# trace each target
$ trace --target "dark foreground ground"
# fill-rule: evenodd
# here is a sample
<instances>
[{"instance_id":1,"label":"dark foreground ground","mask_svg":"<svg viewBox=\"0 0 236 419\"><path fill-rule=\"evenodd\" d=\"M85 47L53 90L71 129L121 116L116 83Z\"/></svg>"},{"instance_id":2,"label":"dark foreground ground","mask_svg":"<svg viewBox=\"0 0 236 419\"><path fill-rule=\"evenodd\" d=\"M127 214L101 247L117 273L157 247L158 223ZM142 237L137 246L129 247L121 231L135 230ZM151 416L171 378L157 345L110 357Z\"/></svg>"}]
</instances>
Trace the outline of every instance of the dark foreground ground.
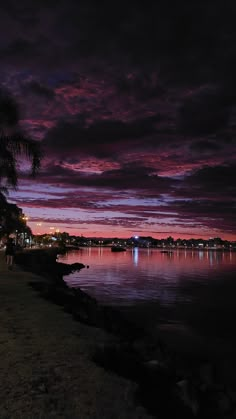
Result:
<instances>
[{"instance_id":1,"label":"dark foreground ground","mask_svg":"<svg viewBox=\"0 0 236 419\"><path fill-rule=\"evenodd\" d=\"M0 253L0 419L7 419L104 419L120 418L125 419L147 419L151 417L146 412L144 408L135 401L136 383L106 371L92 361L95 346L107 344L113 342L115 338L99 328L89 326L75 321L59 307L40 297L27 283L40 280L38 276L28 272L24 272L15 267L13 272L7 270L2 251Z\"/></svg>"}]
</instances>

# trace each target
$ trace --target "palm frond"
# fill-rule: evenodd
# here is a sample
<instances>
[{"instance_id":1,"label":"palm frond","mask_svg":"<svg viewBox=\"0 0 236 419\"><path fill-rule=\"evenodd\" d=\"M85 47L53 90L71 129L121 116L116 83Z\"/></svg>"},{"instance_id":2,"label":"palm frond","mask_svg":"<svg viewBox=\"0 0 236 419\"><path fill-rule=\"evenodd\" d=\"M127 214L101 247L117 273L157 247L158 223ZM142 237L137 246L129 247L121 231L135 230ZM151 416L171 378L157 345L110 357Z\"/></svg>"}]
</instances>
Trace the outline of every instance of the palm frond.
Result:
<instances>
[{"instance_id":1,"label":"palm frond","mask_svg":"<svg viewBox=\"0 0 236 419\"><path fill-rule=\"evenodd\" d=\"M3 151L8 150L12 155L16 161L17 157L24 157L31 162L31 174L34 176L37 172L39 170L42 156L39 143L28 138L23 135L19 134L14 134L10 136L6 136L0 133L0 157Z\"/></svg>"},{"instance_id":2,"label":"palm frond","mask_svg":"<svg viewBox=\"0 0 236 419\"><path fill-rule=\"evenodd\" d=\"M5 195L8 195L8 189L4 186L2 186L0 185L0 202L2 198L1 197L4 196L5 198Z\"/></svg>"},{"instance_id":3,"label":"palm frond","mask_svg":"<svg viewBox=\"0 0 236 419\"><path fill-rule=\"evenodd\" d=\"M16 163L16 159L8 149L0 148L0 180L4 178L5 179L6 179L7 184L11 185L14 187L18 186L17 185L17 178Z\"/></svg>"}]
</instances>

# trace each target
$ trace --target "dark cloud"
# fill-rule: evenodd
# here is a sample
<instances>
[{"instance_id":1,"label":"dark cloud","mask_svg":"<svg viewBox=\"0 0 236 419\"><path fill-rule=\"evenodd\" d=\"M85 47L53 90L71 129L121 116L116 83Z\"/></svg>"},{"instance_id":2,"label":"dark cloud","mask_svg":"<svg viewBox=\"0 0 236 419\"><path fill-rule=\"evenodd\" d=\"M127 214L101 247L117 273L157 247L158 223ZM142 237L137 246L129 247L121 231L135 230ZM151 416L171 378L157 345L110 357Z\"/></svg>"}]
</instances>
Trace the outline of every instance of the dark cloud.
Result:
<instances>
[{"instance_id":1,"label":"dark cloud","mask_svg":"<svg viewBox=\"0 0 236 419\"><path fill-rule=\"evenodd\" d=\"M125 190L132 189L141 191L142 190L150 191L157 196L166 191L166 190L174 185L179 183L179 181L162 177L156 175L154 169L143 167L134 164L132 165L122 167L124 168L113 170L107 170L100 174L86 174L82 172L74 170L57 165L53 166L51 165L43 172L39 176L38 180L48 182L50 178L50 184L58 184L70 186L84 186L100 188L109 188L115 190Z\"/></svg>"},{"instance_id":2,"label":"dark cloud","mask_svg":"<svg viewBox=\"0 0 236 419\"><path fill-rule=\"evenodd\" d=\"M187 180L192 187L196 187L207 191L210 195L213 191L217 196L220 194L224 194L224 195L228 193L230 197L236 197L236 186L234 178L235 177L236 165L230 165L224 164L226 165L211 167L204 167L191 175Z\"/></svg>"},{"instance_id":3,"label":"dark cloud","mask_svg":"<svg viewBox=\"0 0 236 419\"><path fill-rule=\"evenodd\" d=\"M175 202L172 206L172 210L179 212L179 217L185 222L189 220L194 224L195 223L206 226L209 230L213 230L218 227L221 230L233 233L235 232L236 222L236 215L235 210L236 206L234 201L223 201L218 198L213 200L207 199L202 199L190 201L181 201Z\"/></svg>"},{"instance_id":4,"label":"dark cloud","mask_svg":"<svg viewBox=\"0 0 236 419\"><path fill-rule=\"evenodd\" d=\"M23 86L24 91L40 96L44 97L49 100L54 98L55 96L55 95L54 91L50 88L36 81L32 81Z\"/></svg>"},{"instance_id":5,"label":"dark cloud","mask_svg":"<svg viewBox=\"0 0 236 419\"><path fill-rule=\"evenodd\" d=\"M203 152L209 152L216 151L221 149L221 146L217 143L213 141L205 140L194 141L190 146L190 148L192 151Z\"/></svg>"},{"instance_id":6,"label":"dark cloud","mask_svg":"<svg viewBox=\"0 0 236 419\"><path fill-rule=\"evenodd\" d=\"M146 100L154 98L163 98L163 95L167 92L164 86L161 82L157 72L152 73L144 73L128 74L124 74L118 78L115 82L117 88L117 92L121 94L130 95L134 96L139 100Z\"/></svg>"},{"instance_id":7,"label":"dark cloud","mask_svg":"<svg viewBox=\"0 0 236 419\"><path fill-rule=\"evenodd\" d=\"M196 135L209 134L225 128L229 120L230 110L228 99L225 95L225 92L220 89L209 87L205 87L198 90L197 92L190 95L186 98L179 111L179 123L180 131L186 134Z\"/></svg>"},{"instance_id":8,"label":"dark cloud","mask_svg":"<svg viewBox=\"0 0 236 419\"><path fill-rule=\"evenodd\" d=\"M32 60L39 55L39 49L41 45L39 41L34 41L22 38L19 38L10 43L6 46L5 50L2 50L1 53L2 57L6 56L4 57L10 58L12 57L22 59L20 58L24 58L24 60Z\"/></svg>"},{"instance_id":9,"label":"dark cloud","mask_svg":"<svg viewBox=\"0 0 236 419\"><path fill-rule=\"evenodd\" d=\"M125 167L119 170L104 171L102 175L96 177L96 179L91 178L91 184L95 186L99 186L108 187L121 190L128 189L143 190L141 189L150 190L155 190L156 197L159 195L173 182L168 179L158 176L152 173L154 170L144 167L132 167L132 163L129 167ZM89 185L89 178L87 183Z\"/></svg>"},{"instance_id":10,"label":"dark cloud","mask_svg":"<svg viewBox=\"0 0 236 419\"><path fill-rule=\"evenodd\" d=\"M86 124L85 115L79 115L73 122L61 121L49 131L42 144L46 150L51 150L58 155L65 155L75 151L81 153L92 156L103 157L115 156L124 148L128 148L132 147L131 141L134 144L141 139L155 132L155 124L159 119L158 115L141 119L131 122L125 122L118 120L97 121L88 126Z\"/></svg>"},{"instance_id":11,"label":"dark cloud","mask_svg":"<svg viewBox=\"0 0 236 419\"><path fill-rule=\"evenodd\" d=\"M160 69L162 79L184 83L188 82L195 83L212 78L212 69L216 79L221 78L232 57L236 38L234 20L236 6L233 0L228 0L227 5L221 1L215 2L213 8L211 0L197 2L182 0L178 2L161 0L142 3L120 1L114 5L107 1L98 2L85 0L78 2L69 0L57 2L55 6L53 1L47 2L21 3L11 2L11 6L5 8L12 20L24 25L29 24L33 30L34 42L38 42L40 37L39 24L49 36L47 41L51 47L55 43L63 49L64 59L70 62L92 57L101 58L103 62L118 63L128 64L143 68L155 67ZM18 48L25 53L34 52L26 38L18 41L18 47L14 42L10 48L11 54L18 53ZM56 56L60 53L60 48L54 48L45 58L56 65L61 58Z\"/></svg>"}]
</instances>

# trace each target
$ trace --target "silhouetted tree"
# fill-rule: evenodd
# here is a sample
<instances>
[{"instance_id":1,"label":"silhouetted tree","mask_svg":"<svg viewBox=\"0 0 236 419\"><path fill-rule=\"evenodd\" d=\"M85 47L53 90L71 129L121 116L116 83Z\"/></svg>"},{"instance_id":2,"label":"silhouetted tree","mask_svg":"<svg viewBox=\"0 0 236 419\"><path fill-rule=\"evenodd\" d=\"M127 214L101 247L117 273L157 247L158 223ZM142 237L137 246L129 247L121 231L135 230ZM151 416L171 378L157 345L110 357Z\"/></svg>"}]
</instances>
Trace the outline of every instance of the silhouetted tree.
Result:
<instances>
[{"instance_id":1,"label":"silhouetted tree","mask_svg":"<svg viewBox=\"0 0 236 419\"><path fill-rule=\"evenodd\" d=\"M31 175L35 175L40 166L41 154L39 144L18 131L19 113L18 105L8 92L0 89L0 189L2 192L6 192L9 186L17 187L18 176L17 163L19 159L26 158L31 164Z\"/></svg>"}]
</instances>

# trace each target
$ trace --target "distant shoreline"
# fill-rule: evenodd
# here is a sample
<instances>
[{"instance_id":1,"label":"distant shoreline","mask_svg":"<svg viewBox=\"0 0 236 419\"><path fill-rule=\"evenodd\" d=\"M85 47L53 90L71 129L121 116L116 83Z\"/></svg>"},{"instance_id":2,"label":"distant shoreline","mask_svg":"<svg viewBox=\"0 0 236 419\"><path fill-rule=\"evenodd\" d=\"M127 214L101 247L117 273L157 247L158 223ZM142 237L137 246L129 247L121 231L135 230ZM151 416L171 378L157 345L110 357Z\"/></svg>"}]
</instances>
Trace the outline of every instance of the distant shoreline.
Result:
<instances>
[{"instance_id":1,"label":"distant shoreline","mask_svg":"<svg viewBox=\"0 0 236 419\"><path fill-rule=\"evenodd\" d=\"M210 247L206 248L206 247L201 248L193 247L182 247L182 246L170 248L166 247L161 247L151 246L147 247L143 246L126 246L127 251L128 250L139 249L145 249L147 250L152 249L161 251L165 250L174 252L179 250L200 251L213 251L232 252L236 252L236 248L218 248ZM80 250L88 248L112 248L113 246L109 244L110 245L98 245L82 246L84 245L76 246L65 246L65 250ZM41 247L41 249L48 249L48 247Z\"/></svg>"}]
</instances>

